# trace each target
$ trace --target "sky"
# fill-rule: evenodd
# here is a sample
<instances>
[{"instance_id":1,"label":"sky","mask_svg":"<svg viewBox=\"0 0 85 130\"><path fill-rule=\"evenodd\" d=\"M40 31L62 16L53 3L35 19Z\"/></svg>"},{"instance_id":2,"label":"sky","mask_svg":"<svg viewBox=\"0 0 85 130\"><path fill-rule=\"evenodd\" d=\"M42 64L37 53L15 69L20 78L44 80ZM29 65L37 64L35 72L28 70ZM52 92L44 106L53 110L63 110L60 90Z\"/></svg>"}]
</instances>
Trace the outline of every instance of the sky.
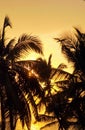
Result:
<instances>
[{"instance_id":1,"label":"sky","mask_svg":"<svg viewBox=\"0 0 85 130\"><path fill-rule=\"evenodd\" d=\"M55 66L61 63L62 59L62 56L60 52L59 51L60 49L56 42L52 39L55 37L57 37L61 34L66 31L71 31L75 26L78 27L82 28L82 30L85 30L85 4L84 0L43 0L4 0L0 1L0 28L1 28L3 21L4 17L7 15L8 15L11 21L12 25L13 28L8 31L7 29L7 36L9 36L9 38L15 37L19 37L21 34L25 33L35 35L39 37L44 45L44 50L45 56L48 60L49 55L52 53L53 57L52 56L53 65Z\"/></svg>"},{"instance_id":2,"label":"sky","mask_svg":"<svg viewBox=\"0 0 85 130\"><path fill-rule=\"evenodd\" d=\"M44 45L44 52L47 59L52 52L53 58L53 65L55 66L63 62L64 60L62 56L60 51L60 47L53 39L54 37L58 37L60 35L64 32L73 30L73 27L78 27L85 31L85 1L83 0L0 0L0 29L2 26L4 17L7 15L8 15L11 21L12 25L13 28L8 30L7 31L7 38L9 35L9 38L18 37L22 34L25 33L39 36L39 37Z\"/></svg>"}]
</instances>

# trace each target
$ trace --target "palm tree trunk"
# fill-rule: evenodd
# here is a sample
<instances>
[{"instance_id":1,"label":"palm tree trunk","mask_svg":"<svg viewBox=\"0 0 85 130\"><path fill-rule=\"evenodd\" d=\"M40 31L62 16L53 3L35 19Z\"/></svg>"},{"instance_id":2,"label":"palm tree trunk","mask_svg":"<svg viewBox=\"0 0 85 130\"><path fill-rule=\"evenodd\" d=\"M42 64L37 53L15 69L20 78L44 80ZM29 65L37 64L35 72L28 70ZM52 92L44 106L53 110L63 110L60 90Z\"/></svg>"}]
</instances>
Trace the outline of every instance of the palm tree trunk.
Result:
<instances>
[{"instance_id":1,"label":"palm tree trunk","mask_svg":"<svg viewBox=\"0 0 85 130\"><path fill-rule=\"evenodd\" d=\"M4 49L5 45L4 46L5 34L5 25L3 25L2 36L2 46L3 48L1 49Z\"/></svg>"},{"instance_id":2,"label":"palm tree trunk","mask_svg":"<svg viewBox=\"0 0 85 130\"><path fill-rule=\"evenodd\" d=\"M4 109L3 96L2 92L1 95L1 130L5 130L5 120Z\"/></svg>"}]
</instances>

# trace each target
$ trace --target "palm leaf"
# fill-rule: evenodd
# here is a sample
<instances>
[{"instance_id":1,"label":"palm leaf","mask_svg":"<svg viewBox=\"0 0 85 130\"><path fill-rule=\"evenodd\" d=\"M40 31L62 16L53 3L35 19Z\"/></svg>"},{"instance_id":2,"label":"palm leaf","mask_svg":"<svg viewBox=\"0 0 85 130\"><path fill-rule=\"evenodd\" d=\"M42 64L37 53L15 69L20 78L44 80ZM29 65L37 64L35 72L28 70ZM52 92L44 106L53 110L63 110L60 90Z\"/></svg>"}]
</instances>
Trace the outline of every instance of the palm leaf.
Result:
<instances>
[{"instance_id":1,"label":"palm leaf","mask_svg":"<svg viewBox=\"0 0 85 130\"><path fill-rule=\"evenodd\" d=\"M74 36L68 35L66 35L61 38L55 38L55 40L56 40L60 43L62 50L63 55L64 54L67 59L73 62L75 62L77 60L76 57L76 49L80 49L77 47L79 46L77 40Z\"/></svg>"},{"instance_id":2,"label":"palm leaf","mask_svg":"<svg viewBox=\"0 0 85 130\"><path fill-rule=\"evenodd\" d=\"M32 108L32 112L36 120L39 120L38 111L37 106L31 93L29 89L28 97L27 97L29 101L29 103L30 103Z\"/></svg>"},{"instance_id":3,"label":"palm leaf","mask_svg":"<svg viewBox=\"0 0 85 130\"><path fill-rule=\"evenodd\" d=\"M77 34L75 34L75 35L79 41L80 42L81 41L85 41L85 33L82 33L78 28L74 27L75 31L76 29Z\"/></svg>"},{"instance_id":4,"label":"palm leaf","mask_svg":"<svg viewBox=\"0 0 85 130\"><path fill-rule=\"evenodd\" d=\"M15 39L11 39L6 46L5 50L5 54L7 54L7 56L14 47L14 45L13 45L15 41Z\"/></svg>"},{"instance_id":5,"label":"palm leaf","mask_svg":"<svg viewBox=\"0 0 85 130\"><path fill-rule=\"evenodd\" d=\"M32 108L32 112L36 120L38 120L38 113L37 106L34 99L33 95L36 96L40 95L41 91L42 91L41 88L41 87L38 82L37 79L33 78L29 78L28 71L29 73L28 69L24 68L22 65L16 64L14 67L14 71L15 69L24 80L25 78L25 82L22 86L22 91L26 93L27 95L27 99L28 103L30 103Z\"/></svg>"},{"instance_id":6,"label":"palm leaf","mask_svg":"<svg viewBox=\"0 0 85 130\"><path fill-rule=\"evenodd\" d=\"M21 61L16 61L15 64L20 65L23 67L28 68L29 70L29 68L33 69L33 68L37 63L37 61L35 60L19 60Z\"/></svg>"},{"instance_id":7,"label":"palm leaf","mask_svg":"<svg viewBox=\"0 0 85 130\"><path fill-rule=\"evenodd\" d=\"M16 59L20 57L22 53L27 52L25 53L29 54L29 51L32 50L38 53L44 54L43 53L42 48L42 44L40 40L39 40L35 37L24 34L18 39L18 42L15 46L14 48L10 53L8 57L11 59L12 57L12 59Z\"/></svg>"},{"instance_id":8,"label":"palm leaf","mask_svg":"<svg viewBox=\"0 0 85 130\"><path fill-rule=\"evenodd\" d=\"M49 121L52 121L56 119L56 117L47 115L41 114L39 114L39 120L37 120L41 122L42 121L47 121L45 122Z\"/></svg>"},{"instance_id":9,"label":"palm leaf","mask_svg":"<svg viewBox=\"0 0 85 130\"><path fill-rule=\"evenodd\" d=\"M55 82L55 83L57 86L58 87L63 89L66 88L64 89L68 88L70 81L68 80L63 80L59 81Z\"/></svg>"},{"instance_id":10,"label":"palm leaf","mask_svg":"<svg viewBox=\"0 0 85 130\"><path fill-rule=\"evenodd\" d=\"M56 39L56 41L61 43L65 42L66 39L64 38L54 38L55 41Z\"/></svg>"},{"instance_id":11,"label":"palm leaf","mask_svg":"<svg viewBox=\"0 0 85 130\"><path fill-rule=\"evenodd\" d=\"M53 68L51 73L51 77L50 78L54 79L56 81L57 80L58 81L62 79L68 79L73 76L72 74L63 70L59 69L57 69Z\"/></svg>"},{"instance_id":12,"label":"palm leaf","mask_svg":"<svg viewBox=\"0 0 85 130\"><path fill-rule=\"evenodd\" d=\"M62 46L62 51L63 53L69 61L75 62L77 60L75 54L74 50L72 53L72 50L66 46Z\"/></svg>"},{"instance_id":13,"label":"palm leaf","mask_svg":"<svg viewBox=\"0 0 85 130\"><path fill-rule=\"evenodd\" d=\"M9 123L9 130L12 129L10 130L14 130L16 126L16 124L18 117L17 119L17 114L13 112L15 111L13 109L10 104L8 108L9 108L9 109L7 113L8 113L8 117L10 121L9 121L8 125Z\"/></svg>"},{"instance_id":14,"label":"palm leaf","mask_svg":"<svg viewBox=\"0 0 85 130\"><path fill-rule=\"evenodd\" d=\"M12 27L11 24L10 20L8 16L5 16L4 23L4 28L8 26Z\"/></svg>"},{"instance_id":15,"label":"palm leaf","mask_svg":"<svg viewBox=\"0 0 85 130\"><path fill-rule=\"evenodd\" d=\"M5 45L5 28L9 26L10 27L11 27L11 23L9 17L7 15L4 20L3 28L2 33L2 40L1 44L2 48L3 49Z\"/></svg>"},{"instance_id":16,"label":"palm leaf","mask_svg":"<svg viewBox=\"0 0 85 130\"><path fill-rule=\"evenodd\" d=\"M40 130L44 130L46 128L53 126L57 123L59 122L57 121L52 121L54 122L49 123L44 126L40 128Z\"/></svg>"},{"instance_id":17,"label":"palm leaf","mask_svg":"<svg viewBox=\"0 0 85 130\"><path fill-rule=\"evenodd\" d=\"M25 67L21 66L23 65L17 64L17 61L13 66L13 68L12 69L17 72L19 72L17 73L25 79L28 79L29 78L28 75L29 70Z\"/></svg>"},{"instance_id":18,"label":"palm leaf","mask_svg":"<svg viewBox=\"0 0 85 130\"><path fill-rule=\"evenodd\" d=\"M52 67L51 66L51 62L52 54L50 54L48 61L48 66Z\"/></svg>"},{"instance_id":19,"label":"palm leaf","mask_svg":"<svg viewBox=\"0 0 85 130\"><path fill-rule=\"evenodd\" d=\"M18 84L12 85L8 75L6 77L6 87L5 85L6 89L6 90L9 102L13 104L13 107L17 114L17 111L20 117L21 123L22 121L22 125L23 127L25 122L27 126L29 128L30 128L31 118L29 106L23 94L23 90L22 92L19 88L20 87L16 85Z\"/></svg>"},{"instance_id":20,"label":"palm leaf","mask_svg":"<svg viewBox=\"0 0 85 130\"><path fill-rule=\"evenodd\" d=\"M62 70L65 68L68 68L66 67L68 66L63 63L62 63L56 68Z\"/></svg>"},{"instance_id":21,"label":"palm leaf","mask_svg":"<svg viewBox=\"0 0 85 130\"><path fill-rule=\"evenodd\" d=\"M45 59L39 58L31 65L33 70L34 70L36 74L37 74L40 81L45 81L50 77L51 69L51 54L48 61L48 63ZM41 70L43 71L40 71Z\"/></svg>"},{"instance_id":22,"label":"palm leaf","mask_svg":"<svg viewBox=\"0 0 85 130\"><path fill-rule=\"evenodd\" d=\"M37 37L29 35L23 34L18 40L18 42L15 47L15 48L19 46L22 46L22 44L24 48L26 46L24 45L26 41L28 47L35 51L36 52L43 54L42 49L42 43L41 42ZM24 42L24 43L23 44L23 42Z\"/></svg>"}]
</instances>

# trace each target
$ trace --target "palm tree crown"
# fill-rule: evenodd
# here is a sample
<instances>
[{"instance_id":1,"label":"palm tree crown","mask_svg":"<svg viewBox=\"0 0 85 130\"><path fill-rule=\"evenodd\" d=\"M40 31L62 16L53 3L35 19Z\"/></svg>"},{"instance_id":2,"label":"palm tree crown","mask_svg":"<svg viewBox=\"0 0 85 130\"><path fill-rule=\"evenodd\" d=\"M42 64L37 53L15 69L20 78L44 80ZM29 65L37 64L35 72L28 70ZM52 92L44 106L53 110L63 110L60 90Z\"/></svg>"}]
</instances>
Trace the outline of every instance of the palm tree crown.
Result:
<instances>
[{"instance_id":1,"label":"palm tree crown","mask_svg":"<svg viewBox=\"0 0 85 130\"><path fill-rule=\"evenodd\" d=\"M67 57L66 58L74 63L74 70L72 76L66 83L64 82L60 83L58 86L63 88L63 91L59 93L52 97L52 101L49 105L48 108L50 112L54 111L54 112L58 119L60 123L60 128L61 130L66 129L66 130L71 126L73 126L74 130L77 126L79 130L80 129L84 130L85 128L84 119L85 121L85 34L80 31L79 29L75 28L76 32L75 37L67 36L66 36L62 38L55 38L61 45L63 54ZM56 102L53 106L53 102L56 101ZM50 108L52 109L49 109Z\"/></svg>"},{"instance_id":2,"label":"palm tree crown","mask_svg":"<svg viewBox=\"0 0 85 130\"><path fill-rule=\"evenodd\" d=\"M5 130L7 126L10 130L14 130L16 126L16 123L19 117L20 119L23 127L25 123L26 124L28 128L28 130L30 129L31 119L31 115L27 97L26 96L28 92L29 94L28 98L30 96L32 97L31 93L29 88L28 90L25 88L29 86L31 82L28 83L29 79L28 73L28 69L25 68L16 63L18 62L16 61L20 60L20 56L25 52L29 54L29 50L34 50L35 52L43 54L41 41L36 38L38 37L29 36L31 35L24 34L19 38L16 44L15 43L15 39L10 40L7 45L6 43L5 45L5 31L7 27L12 27L8 16L6 16L4 20L4 22L2 32L0 36L0 97L1 115L1 130ZM34 81L36 86L37 81ZM30 100L33 98L29 99Z\"/></svg>"}]
</instances>

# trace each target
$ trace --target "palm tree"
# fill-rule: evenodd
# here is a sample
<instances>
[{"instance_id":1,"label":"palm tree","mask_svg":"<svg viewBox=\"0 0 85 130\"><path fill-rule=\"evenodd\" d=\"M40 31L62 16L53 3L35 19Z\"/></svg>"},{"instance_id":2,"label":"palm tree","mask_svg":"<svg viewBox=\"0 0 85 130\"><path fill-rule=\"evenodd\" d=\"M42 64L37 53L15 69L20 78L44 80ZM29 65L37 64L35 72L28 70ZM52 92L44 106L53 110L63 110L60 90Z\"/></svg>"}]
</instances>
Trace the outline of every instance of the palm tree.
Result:
<instances>
[{"instance_id":1,"label":"palm tree","mask_svg":"<svg viewBox=\"0 0 85 130\"><path fill-rule=\"evenodd\" d=\"M42 49L42 45L40 41L35 37L29 35L23 34L18 40L16 44L14 39L10 40L6 45L5 38L5 31L7 27L11 27L11 24L8 16L6 16L4 20L4 22L2 32L0 36L0 100L1 118L1 130L5 130L7 126L9 130L14 130L16 126L16 123L19 117L20 119L23 127L26 123L28 130L30 130L31 120L31 116L30 107L28 102L32 100L33 103L31 89L27 89L26 87L28 87L30 88L32 82L31 81L28 74L28 69L25 68L17 63L20 59L20 56L25 52L29 54L29 50L34 50L35 52L43 54ZM38 85L38 84L37 80L32 81L35 82L35 86ZM34 102L34 106L36 109L36 106ZM25 96L28 95L28 97ZM36 112L37 114L37 109ZM29 81L31 82L28 82Z\"/></svg>"},{"instance_id":2,"label":"palm tree","mask_svg":"<svg viewBox=\"0 0 85 130\"><path fill-rule=\"evenodd\" d=\"M43 116L40 116L40 118L39 119L41 119L41 121L43 120L43 121L48 121L48 123L45 126L40 129L47 127L47 126L49 126L53 124L56 122L56 119L60 125L60 128L62 128L63 127L63 124L62 125L60 120L61 117L63 121L63 117L61 116L61 110L62 110L62 114L63 114L63 111L64 109L63 108L65 105L64 106L65 102L67 103L67 100L69 100L70 98L69 96L66 99L65 98L64 96L65 96L65 94L66 94L67 90L66 90L66 92L63 92L64 89L67 87L68 88L68 81L69 81L69 79L72 79L72 77L74 75L70 74L70 73L66 72L63 70L66 67L66 65L62 64L57 67L57 68L53 68L51 64L51 57L52 57L52 55L50 55L48 61L46 61L45 59L39 58L39 59L37 59L36 61L30 61L30 63L29 63L29 67L31 67L31 69L33 70L33 76L35 76L41 85L41 89L43 90L41 91L42 93L40 94L38 103L37 103L38 108L42 108L42 103L45 107L44 115ZM51 116L48 114L54 112L54 115ZM56 109L54 108L56 104L58 106L58 108L56 107ZM62 100L62 103L60 104L60 100ZM64 99L66 100L65 102L63 102L64 101ZM59 115L57 114L58 112L59 111ZM60 107L62 107L60 111ZM55 113L55 109L57 112ZM49 121L51 121L51 123L49 123ZM75 76L75 79L76 79L76 76ZM57 97L60 97L57 99ZM58 100L60 98L60 100ZM20 65L20 62L19 62ZM61 85L63 85L61 86ZM58 109L59 108L59 110ZM59 88L58 88L59 87ZM70 92L69 93L70 93ZM67 105L67 104L66 104ZM58 110L58 111L57 110ZM38 120L39 121L39 120ZM64 127L65 128L65 127Z\"/></svg>"},{"instance_id":3,"label":"palm tree","mask_svg":"<svg viewBox=\"0 0 85 130\"><path fill-rule=\"evenodd\" d=\"M60 122L60 127L62 130L65 129L67 130L71 125L75 127L76 125L81 127L77 129L81 129L84 130L85 128L84 119L85 121L85 77L84 79L85 73L85 65L84 61L85 57L85 34L80 32L76 27L75 29L77 33L74 37L66 36L62 38L57 38L55 39L59 41L60 44L61 42L62 51L67 58L69 60L73 62L74 64L74 71L71 79L69 79L71 80L66 82L68 83L62 82L57 82L57 86L59 83L59 86L63 88L63 91L59 93L52 97L52 102L48 104L48 109L51 113L53 111L58 118L58 119ZM55 104L54 102L55 100ZM63 87L64 86L66 87ZM52 109L49 109L50 108Z\"/></svg>"},{"instance_id":4,"label":"palm tree","mask_svg":"<svg viewBox=\"0 0 85 130\"><path fill-rule=\"evenodd\" d=\"M31 68L34 72L35 77L37 77L37 78L41 83L42 84L43 82L43 88L48 90L49 89L53 89L53 88L54 84L53 86L52 82L55 83L58 81L60 81L64 79L67 79L71 76L73 76L69 73L64 71L63 69L66 68L66 65L62 63L63 64L61 64L56 68L52 67L51 62L52 55L50 55L47 62L45 59L39 58L35 61L30 60L29 67L31 67ZM49 92L48 96L50 94ZM20 62L19 63L20 65Z\"/></svg>"},{"instance_id":5,"label":"palm tree","mask_svg":"<svg viewBox=\"0 0 85 130\"><path fill-rule=\"evenodd\" d=\"M63 54L67 57L66 58L74 63L74 66L75 70L73 71L77 72L75 71L79 72L78 71L80 72L81 71L84 75L85 71L85 66L84 68L85 64L85 60L84 62L85 56L85 33L82 33L79 29L75 28L76 32L75 36L74 37L68 36L64 36L64 38L55 38L61 45Z\"/></svg>"},{"instance_id":6,"label":"palm tree","mask_svg":"<svg viewBox=\"0 0 85 130\"><path fill-rule=\"evenodd\" d=\"M67 81L63 82L65 81L61 82L59 80L59 87L62 87L62 91L57 92L55 95L51 95L51 101L48 102L47 110L50 114L51 113L53 112L55 116L56 117L59 124L59 129L61 130L65 130L63 129L67 130L68 128L73 126L73 127L77 126L81 128L83 130L85 129L85 123L84 125L85 117L85 82L76 82L67 80ZM58 86L58 81L57 84Z\"/></svg>"}]
</instances>

